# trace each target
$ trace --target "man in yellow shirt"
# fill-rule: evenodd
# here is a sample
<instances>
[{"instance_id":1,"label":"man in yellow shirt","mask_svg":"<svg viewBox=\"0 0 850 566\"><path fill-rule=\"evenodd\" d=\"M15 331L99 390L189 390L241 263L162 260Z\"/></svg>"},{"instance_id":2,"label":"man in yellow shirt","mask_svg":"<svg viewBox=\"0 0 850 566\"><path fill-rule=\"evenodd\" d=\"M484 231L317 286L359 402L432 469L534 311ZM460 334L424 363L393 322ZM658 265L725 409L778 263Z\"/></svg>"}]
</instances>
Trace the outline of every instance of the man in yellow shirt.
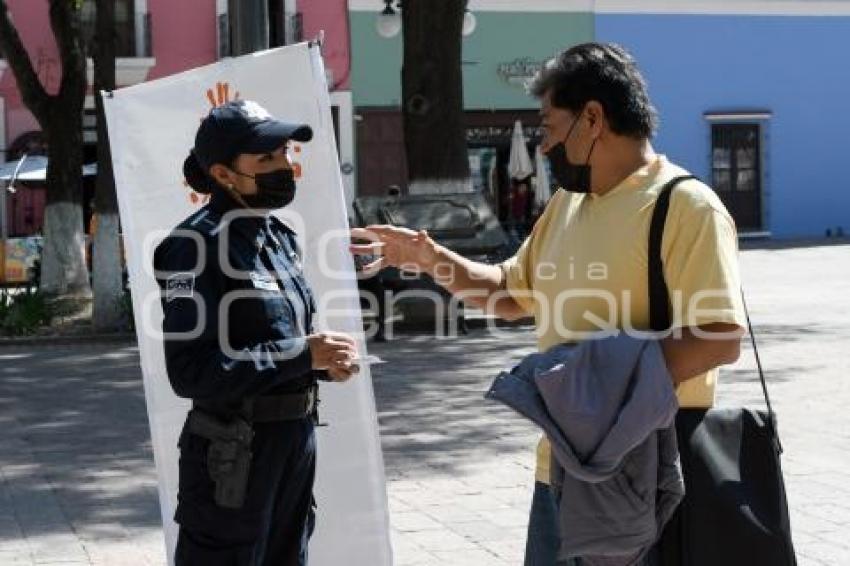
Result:
<instances>
[{"instance_id":1,"label":"man in yellow shirt","mask_svg":"<svg viewBox=\"0 0 850 566\"><path fill-rule=\"evenodd\" d=\"M533 314L541 351L559 343L579 341L602 330L645 330L649 328L648 241L650 220L659 191L669 180L688 173L654 152L650 142L658 121L644 82L631 55L616 45L589 43L570 48L548 63L536 78L531 90L542 102L543 151L547 152L555 178L561 186L514 257L497 266L468 260L436 243L426 233L388 226L374 226L352 232L354 237L371 239L373 243L352 246L353 253L382 255L369 269L389 265L424 272L463 300L510 320ZM746 320L740 298L735 225L714 191L696 179L680 183L672 194L661 250L664 276L670 292L674 332L660 341L682 407L711 407L718 366L736 361ZM525 566L554 566L557 547L554 502L548 493L550 447L544 438L538 449L537 483L529 527Z\"/></svg>"}]
</instances>

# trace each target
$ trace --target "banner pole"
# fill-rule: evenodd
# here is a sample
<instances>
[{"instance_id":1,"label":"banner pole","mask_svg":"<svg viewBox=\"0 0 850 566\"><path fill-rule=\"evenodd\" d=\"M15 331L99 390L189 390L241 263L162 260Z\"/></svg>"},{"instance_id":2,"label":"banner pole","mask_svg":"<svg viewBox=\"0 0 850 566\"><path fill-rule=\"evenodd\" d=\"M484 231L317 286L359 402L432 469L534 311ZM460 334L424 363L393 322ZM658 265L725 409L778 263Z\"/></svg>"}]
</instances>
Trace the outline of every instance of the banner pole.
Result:
<instances>
[{"instance_id":1,"label":"banner pole","mask_svg":"<svg viewBox=\"0 0 850 566\"><path fill-rule=\"evenodd\" d=\"M0 229L0 284L6 283L6 261L7 223L6 200L8 191L6 182L3 182L2 189L2 198L0 198L0 223L2 223L2 229Z\"/></svg>"},{"instance_id":2,"label":"banner pole","mask_svg":"<svg viewBox=\"0 0 850 566\"><path fill-rule=\"evenodd\" d=\"M321 48L323 46L325 34L324 30L320 30L316 36L312 39L308 41L308 48L317 47Z\"/></svg>"}]
</instances>

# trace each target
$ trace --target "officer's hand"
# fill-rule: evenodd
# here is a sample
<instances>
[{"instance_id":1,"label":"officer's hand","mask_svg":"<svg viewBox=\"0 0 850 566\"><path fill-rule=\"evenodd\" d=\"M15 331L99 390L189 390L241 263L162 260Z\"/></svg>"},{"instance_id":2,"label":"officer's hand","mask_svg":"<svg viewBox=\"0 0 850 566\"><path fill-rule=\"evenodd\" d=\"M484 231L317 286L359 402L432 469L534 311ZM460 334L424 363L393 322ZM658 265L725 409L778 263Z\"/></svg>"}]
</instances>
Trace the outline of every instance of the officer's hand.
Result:
<instances>
[{"instance_id":1,"label":"officer's hand","mask_svg":"<svg viewBox=\"0 0 850 566\"><path fill-rule=\"evenodd\" d=\"M321 332L307 337L307 341L312 357L312 368L319 370L338 370L350 368L351 362L357 355L356 344L353 338L345 334L336 332Z\"/></svg>"},{"instance_id":2,"label":"officer's hand","mask_svg":"<svg viewBox=\"0 0 850 566\"><path fill-rule=\"evenodd\" d=\"M388 225L371 225L364 228L353 228L350 234L352 239L370 241L364 244L352 244L349 249L356 256L380 256L374 261L362 267L363 276L372 276L383 267L392 266L412 273L428 272L434 260L434 242L424 230L418 232L405 228Z\"/></svg>"},{"instance_id":3,"label":"officer's hand","mask_svg":"<svg viewBox=\"0 0 850 566\"><path fill-rule=\"evenodd\" d=\"M347 381L359 371L359 366L355 365L349 365L348 367L332 368L328 369L327 372L332 381L341 383Z\"/></svg>"}]
</instances>

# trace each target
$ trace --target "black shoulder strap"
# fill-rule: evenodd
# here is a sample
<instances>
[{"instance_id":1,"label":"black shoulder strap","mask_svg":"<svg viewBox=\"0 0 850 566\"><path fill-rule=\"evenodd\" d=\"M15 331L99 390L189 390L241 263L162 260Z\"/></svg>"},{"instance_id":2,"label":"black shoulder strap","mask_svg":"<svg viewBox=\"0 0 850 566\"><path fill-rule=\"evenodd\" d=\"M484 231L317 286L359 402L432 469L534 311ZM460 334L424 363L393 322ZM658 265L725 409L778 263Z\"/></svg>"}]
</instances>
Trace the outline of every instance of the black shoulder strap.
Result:
<instances>
[{"instance_id":1,"label":"black shoulder strap","mask_svg":"<svg viewBox=\"0 0 850 566\"><path fill-rule=\"evenodd\" d=\"M648 256L648 269L650 320L650 329L656 332L663 332L669 330L671 325L669 291L664 276L661 254L662 239L672 191L679 183L696 177L688 175L674 178L662 187L657 198L650 225ZM758 350L743 291L741 290L742 299L760 380L765 400L771 427L778 451L782 453L782 448L776 428L776 420L770 399Z\"/></svg>"},{"instance_id":2,"label":"black shoulder strap","mask_svg":"<svg viewBox=\"0 0 850 566\"><path fill-rule=\"evenodd\" d=\"M657 198L650 225L648 256L648 281L650 313L650 329L657 332L666 331L671 327L669 291L664 277L661 249L664 228L668 212L672 189L680 183L695 178L693 175L677 176L671 180L662 187Z\"/></svg>"}]
</instances>

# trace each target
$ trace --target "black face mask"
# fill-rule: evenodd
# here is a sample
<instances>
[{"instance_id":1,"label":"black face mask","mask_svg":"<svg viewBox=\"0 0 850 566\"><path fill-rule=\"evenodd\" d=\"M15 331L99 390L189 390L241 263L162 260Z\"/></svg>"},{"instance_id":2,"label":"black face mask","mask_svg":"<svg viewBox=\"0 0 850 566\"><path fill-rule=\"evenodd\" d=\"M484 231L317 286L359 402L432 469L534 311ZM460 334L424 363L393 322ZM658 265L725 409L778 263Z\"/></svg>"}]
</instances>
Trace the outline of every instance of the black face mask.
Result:
<instances>
[{"instance_id":1,"label":"black face mask","mask_svg":"<svg viewBox=\"0 0 850 566\"><path fill-rule=\"evenodd\" d=\"M581 193L589 193L591 189L591 168L589 161L597 140L593 140L584 165L573 164L569 160L566 150L566 143L579 121L581 115L580 113L571 126L564 139L551 148L546 154L551 166L552 172L558 184L567 191Z\"/></svg>"},{"instance_id":2,"label":"black face mask","mask_svg":"<svg viewBox=\"0 0 850 566\"><path fill-rule=\"evenodd\" d=\"M273 171L252 176L236 171L237 174L254 179L257 187L257 193L250 195L242 195L242 198L249 207L256 209L278 209L286 206L291 203L295 196L296 186L293 169L278 169Z\"/></svg>"}]
</instances>

